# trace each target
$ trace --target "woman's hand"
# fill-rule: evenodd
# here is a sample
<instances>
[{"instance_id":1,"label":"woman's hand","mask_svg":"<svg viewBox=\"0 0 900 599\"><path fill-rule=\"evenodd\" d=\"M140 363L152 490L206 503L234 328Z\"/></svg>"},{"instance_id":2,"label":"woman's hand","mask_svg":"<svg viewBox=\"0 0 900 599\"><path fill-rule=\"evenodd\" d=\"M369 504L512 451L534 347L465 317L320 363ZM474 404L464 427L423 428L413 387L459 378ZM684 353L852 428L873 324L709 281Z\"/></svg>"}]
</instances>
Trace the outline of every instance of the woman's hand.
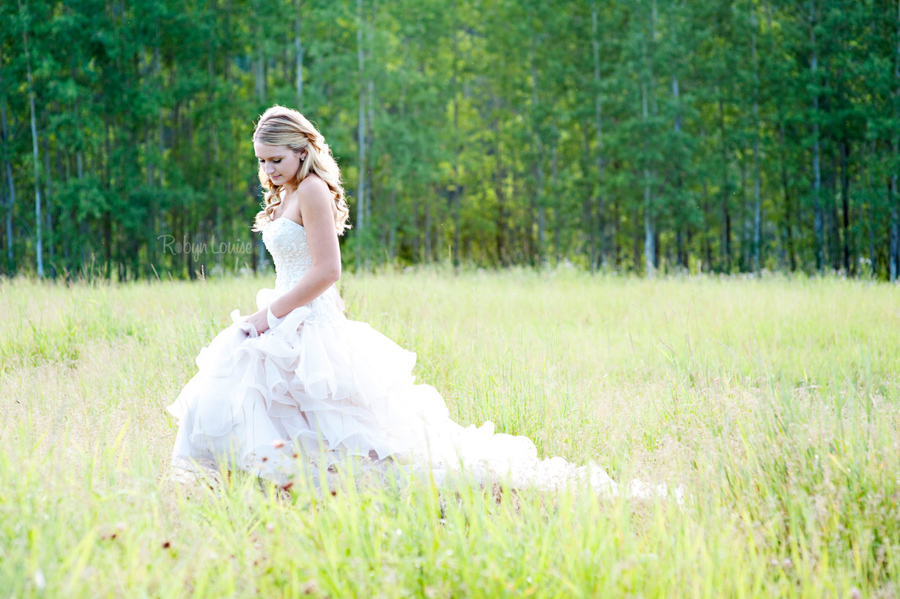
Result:
<instances>
[{"instance_id":1,"label":"woman's hand","mask_svg":"<svg viewBox=\"0 0 900 599\"><path fill-rule=\"evenodd\" d=\"M267 309L263 310L260 310L255 313L250 315L245 318L245 321L254 326L257 331L260 335L269 329L267 314Z\"/></svg>"}]
</instances>

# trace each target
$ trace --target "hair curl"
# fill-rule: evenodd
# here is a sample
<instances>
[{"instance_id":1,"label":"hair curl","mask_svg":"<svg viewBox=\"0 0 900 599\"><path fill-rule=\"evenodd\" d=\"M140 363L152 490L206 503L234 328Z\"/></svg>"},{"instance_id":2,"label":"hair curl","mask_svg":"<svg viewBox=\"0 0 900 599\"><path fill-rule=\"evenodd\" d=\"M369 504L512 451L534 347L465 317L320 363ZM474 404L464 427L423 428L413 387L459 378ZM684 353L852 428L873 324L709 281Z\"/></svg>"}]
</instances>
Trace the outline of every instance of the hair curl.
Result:
<instances>
[{"instance_id":1,"label":"hair curl","mask_svg":"<svg viewBox=\"0 0 900 599\"><path fill-rule=\"evenodd\" d=\"M306 157L302 162L294 179L281 185L275 185L265 171L264 166L260 164L258 173L260 182L265 191L262 209L256 216L252 230L260 232L271 219L274 211L282 202L280 192L286 188L295 189L309 174L314 173L328 185L334 200L335 227L338 235L342 235L348 228L349 209L341 179L341 172L333 156L330 148L319 131L298 111L277 105L265 111L256 125L252 141L273 146L287 146L296 154L304 149L308 150Z\"/></svg>"}]
</instances>

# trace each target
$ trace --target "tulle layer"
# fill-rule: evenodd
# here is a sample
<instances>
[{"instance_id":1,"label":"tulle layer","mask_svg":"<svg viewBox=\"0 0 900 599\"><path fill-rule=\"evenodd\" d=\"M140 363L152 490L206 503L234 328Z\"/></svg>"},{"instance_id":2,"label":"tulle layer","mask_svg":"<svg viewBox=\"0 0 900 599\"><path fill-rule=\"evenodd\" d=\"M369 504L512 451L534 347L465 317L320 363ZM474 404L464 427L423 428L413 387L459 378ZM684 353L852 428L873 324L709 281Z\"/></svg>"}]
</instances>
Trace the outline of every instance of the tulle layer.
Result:
<instances>
[{"instance_id":1,"label":"tulle layer","mask_svg":"<svg viewBox=\"0 0 900 599\"><path fill-rule=\"evenodd\" d=\"M450 472L462 472L479 482L506 482L514 487L552 489L587 484L600 494L615 495L619 489L602 468L594 464L577 467L560 457L539 460L534 443L526 437L495 433L493 424L463 427L450 420L443 397L430 385L415 384L412 372L417 357L366 324L342 318L331 323L312 318L310 308L297 308L281 320L270 319L270 329L260 336L236 311L232 313L233 324L219 333L195 359L199 370L167 410L178 419L179 428L173 453L173 466L190 469L197 463L214 466L222 461L273 480L284 481L296 473L299 464L314 462L325 454L338 459L356 455L376 463L389 461L442 482ZM627 490L630 495L653 493L634 484Z\"/></svg>"}]
</instances>

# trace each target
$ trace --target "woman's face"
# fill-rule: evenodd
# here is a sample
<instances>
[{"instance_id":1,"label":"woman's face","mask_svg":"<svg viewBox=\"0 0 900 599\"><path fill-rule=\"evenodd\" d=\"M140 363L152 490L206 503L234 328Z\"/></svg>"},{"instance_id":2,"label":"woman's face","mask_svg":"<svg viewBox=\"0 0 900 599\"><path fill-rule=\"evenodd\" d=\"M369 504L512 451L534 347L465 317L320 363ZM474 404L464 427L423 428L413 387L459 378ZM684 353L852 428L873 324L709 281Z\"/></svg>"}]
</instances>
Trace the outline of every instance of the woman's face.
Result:
<instances>
[{"instance_id":1,"label":"woman's face","mask_svg":"<svg viewBox=\"0 0 900 599\"><path fill-rule=\"evenodd\" d=\"M282 185L289 181L293 181L299 169L301 160L306 154L306 150L301 150L299 154L294 152L287 146L273 146L254 142L254 149L259 163L274 185Z\"/></svg>"}]
</instances>

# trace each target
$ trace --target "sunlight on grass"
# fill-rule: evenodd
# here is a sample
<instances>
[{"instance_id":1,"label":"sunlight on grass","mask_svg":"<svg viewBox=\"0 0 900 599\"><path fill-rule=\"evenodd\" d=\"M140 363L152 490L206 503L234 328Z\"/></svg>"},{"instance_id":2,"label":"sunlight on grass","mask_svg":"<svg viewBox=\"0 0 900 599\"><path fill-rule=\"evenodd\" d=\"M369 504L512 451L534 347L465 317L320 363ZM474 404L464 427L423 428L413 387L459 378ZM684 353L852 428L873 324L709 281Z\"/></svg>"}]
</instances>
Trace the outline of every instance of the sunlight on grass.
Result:
<instances>
[{"instance_id":1,"label":"sunlight on grass","mask_svg":"<svg viewBox=\"0 0 900 599\"><path fill-rule=\"evenodd\" d=\"M270 278L233 278L195 283L78 284L72 287L21 280L0 282L0 439L0 597L244 596L393 597L507 596L580 597L639 595L646 597L781 596L896 596L900 545L899 291L890 285L832 279L677 278L658 280L592 276L570 271L453 272L435 268L344 277L340 284L351 318L366 322L418 355L417 378L442 392L454 419L465 425L492 419L500 432L529 435L545 457L560 455L578 463L596 460L616 479L685 485L690 498L682 510L672 501L602 501L583 494L501 493L464 486L441 492L421 481L402 485L357 485L346 479L334 496L298 484L286 498L247 476L228 477L220 491L174 483L164 478L176 425L164 410L195 371L194 356L229 320L231 309L251 310L257 288L272 285Z\"/></svg>"}]
</instances>

